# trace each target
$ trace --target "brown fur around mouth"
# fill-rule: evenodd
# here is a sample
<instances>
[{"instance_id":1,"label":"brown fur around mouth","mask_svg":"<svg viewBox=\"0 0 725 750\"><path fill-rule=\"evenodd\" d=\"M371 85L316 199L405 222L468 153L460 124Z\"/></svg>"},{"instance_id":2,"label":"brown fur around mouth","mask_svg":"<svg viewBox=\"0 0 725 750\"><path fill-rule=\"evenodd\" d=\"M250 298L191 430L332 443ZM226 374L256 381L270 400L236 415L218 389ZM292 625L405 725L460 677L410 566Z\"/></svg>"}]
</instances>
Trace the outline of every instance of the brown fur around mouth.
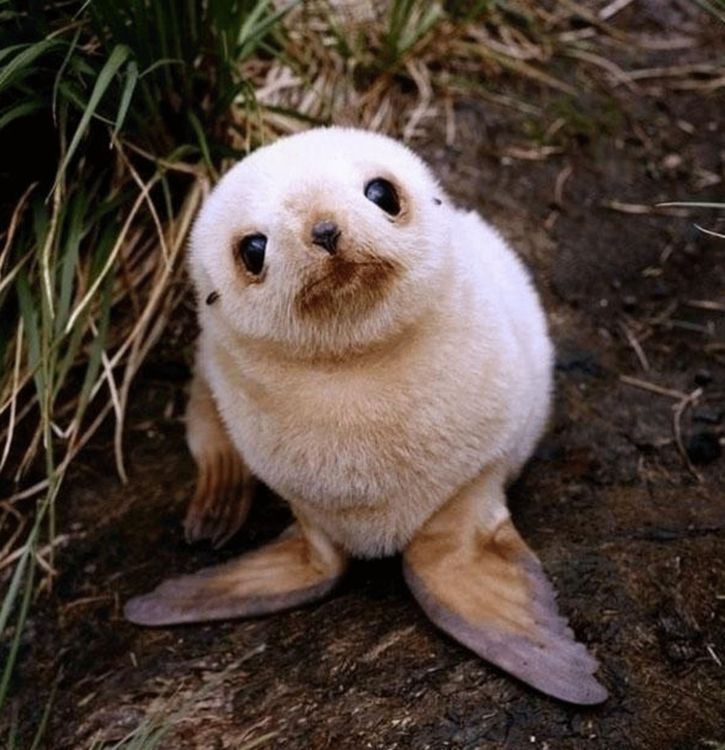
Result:
<instances>
[{"instance_id":1,"label":"brown fur around mouth","mask_svg":"<svg viewBox=\"0 0 725 750\"><path fill-rule=\"evenodd\" d=\"M319 319L344 308L358 314L367 312L384 297L400 272L399 266L390 260L378 259L356 262L333 256L328 262L324 273L312 277L304 284L295 297L295 309L303 319Z\"/></svg>"}]
</instances>

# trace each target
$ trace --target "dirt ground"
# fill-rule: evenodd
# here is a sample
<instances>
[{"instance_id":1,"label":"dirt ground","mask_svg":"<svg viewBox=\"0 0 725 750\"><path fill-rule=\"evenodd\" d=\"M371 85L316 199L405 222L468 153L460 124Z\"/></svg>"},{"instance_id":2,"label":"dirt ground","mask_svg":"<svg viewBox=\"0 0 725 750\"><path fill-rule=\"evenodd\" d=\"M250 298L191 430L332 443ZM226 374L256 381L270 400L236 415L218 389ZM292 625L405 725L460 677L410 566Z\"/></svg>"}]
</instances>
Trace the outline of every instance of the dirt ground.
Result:
<instances>
[{"instance_id":1,"label":"dirt ground","mask_svg":"<svg viewBox=\"0 0 725 750\"><path fill-rule=\"evenodd\" d=\"M148 630L123 621L121 603L166 577L231 557L277 534L289 519L284 505L263 489L245 529L222 551L184 543L181 521L195 478L181 424L193 330L190 311L182 312L137 382L126 442L130 483L124 487L114 475L111 440L102 434L81 458L62 496L60 577L33 610L12 694L22 739L29 740L51 692L54 675L60 674L47 732L48 748L108 747L150 715L173 719L162 748L415 749L593 749L684 750L725 747L725 462L720 454L725 428L725 241L698 231L693 222L724 231L716 211L651 208L662 200L722 200L725 159L725 90L706 75L653 77L612 86L611 72L572 63L554 72L579 90L576 96L504 78L454 99L451 119L430 118L414 144L460 203L479 209L511 239L531 267L545 302L557 348L557 403L551 429L509 499L516 522L552 578L574 630L601 662L600 676L611 697L599 708L579 709L545 697L490 666L438 631L422 614L403 583L398 558L357 564L334 595L320 604L258 620ZM696 48L612 47L607 54L623 70L710 63L725 54L725 29L684 3L636 2L616 16L617 27L661 40L690 35L700 40ZM491 93L527 103L525 107L507 107Z\"/></svg>"}]
</instances>

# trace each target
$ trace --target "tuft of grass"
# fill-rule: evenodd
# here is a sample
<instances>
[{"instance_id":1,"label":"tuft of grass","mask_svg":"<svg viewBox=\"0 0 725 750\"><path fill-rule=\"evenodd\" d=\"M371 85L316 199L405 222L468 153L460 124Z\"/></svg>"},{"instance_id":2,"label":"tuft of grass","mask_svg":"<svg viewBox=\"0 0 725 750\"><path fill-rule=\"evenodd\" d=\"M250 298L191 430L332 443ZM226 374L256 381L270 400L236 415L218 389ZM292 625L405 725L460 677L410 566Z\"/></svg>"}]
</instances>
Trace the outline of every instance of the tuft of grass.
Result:
<instances>
[{"instance_id":1,"label":"tuft of grass","mask_svg":"<svg viewBox=\"0 0 725 750\"><path fill-rule=\"evenodd\" d=\"M5 144L21 143L3 164L0 174L0 335L0 477L11 494L0 503L0 571L9 577L0 612L0 640L5 656L0 674L0 710L5 702L39 572L52 573L56 502L68 465L110 412L116 419L116 459L119 476L125 477L121 444L123 421L131 380L178 301L182 250L194 213L224 158L242 153L229 146L232 106L255 109L254 92L238 66L254 53L274 54L280 20L292 6L265 1L187 0L181 7L160 2L119 4L110 0L0 6L0 136ZM247 142L255 141L254 123L248 123Z\"/></svg>"},{"instance_id":2,"label":"tuft of grass","mask_svg":"<svg viewBox=\"0 0 725 750\"><path fill-rule=\"evenodd\" d=\"M393 0L383 3L354 3L343 0L311 0L294 9L285 24L287 30L284 54L271 62L264 81L256 92L257 100L265 106L269 122L281 129L298 129L301 122L335 122L339 124L365 126L372 129L402 135L403 141L415 139L427 119L444 116L452 121L450 102L464 91L486 96L489 89L496 104L509 104L524 110L532 107L512 94L496 95L492 93L504 75L514 79L518 89L522 81L575 97L577 89L550 72L551 63L569 44L561 33L568 28L566 12L555 16L533 0L479 0L432 4L423 0Z\"/></svg>"},{"instance_id":3,"label":"tuft of grass","mask_svg":"<svg viewBox=\"0 0 725 750\"><path fill-rule=\"evenodd\" d=\"M264 651L264 646L252 649L221 671L212 675L199 687L182 693L182 689L178 688L173 694L161 696L155 701L155 705L137 725L118 741L109 740L103 737L107 727L102 728L90 741L89 750L152 750L169 737L178 724L189 721L195 710L199 706L216 691L223 690L223 684L240 665ZM251 750L265 746L279 734L274 730L259 736L239 746L239 750Z\"/></svg>"}]
</instances>

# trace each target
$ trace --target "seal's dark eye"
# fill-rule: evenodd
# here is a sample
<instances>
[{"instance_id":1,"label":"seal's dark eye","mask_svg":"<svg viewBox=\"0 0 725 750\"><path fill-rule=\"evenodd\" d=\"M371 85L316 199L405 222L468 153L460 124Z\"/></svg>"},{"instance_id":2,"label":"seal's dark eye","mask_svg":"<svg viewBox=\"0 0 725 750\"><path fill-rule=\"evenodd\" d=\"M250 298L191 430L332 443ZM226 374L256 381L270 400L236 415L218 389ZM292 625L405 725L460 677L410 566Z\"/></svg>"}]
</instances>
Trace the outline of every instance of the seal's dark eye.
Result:
<instances>
[{"instance_id":1,"label":"seal's dark eye","mask_svg":"<svg viewBox=\"0 0 725 750\"><path fill-rule=\"evenodd\" d=\"M381 178L376 178L369 182L365 187L364 193L366 198L377 205L383 210L391 216L395 216L399 214L401 209L400 202L396 191L394 187L388 180Z\"/></svg>"},{"instance_id":2,"label":"seal's dark eye","mask_svg":"<svg viewBox=\"0 0 725 750\"><path fill-rule=\"evenodd\" d=\"M240 256L247 270L255 276L260 274L263 269L265 257L265 252L267 241L266 235L260 234L252 234L244 237L239 241L237 249Z\"/></svg>"}]
</instances>

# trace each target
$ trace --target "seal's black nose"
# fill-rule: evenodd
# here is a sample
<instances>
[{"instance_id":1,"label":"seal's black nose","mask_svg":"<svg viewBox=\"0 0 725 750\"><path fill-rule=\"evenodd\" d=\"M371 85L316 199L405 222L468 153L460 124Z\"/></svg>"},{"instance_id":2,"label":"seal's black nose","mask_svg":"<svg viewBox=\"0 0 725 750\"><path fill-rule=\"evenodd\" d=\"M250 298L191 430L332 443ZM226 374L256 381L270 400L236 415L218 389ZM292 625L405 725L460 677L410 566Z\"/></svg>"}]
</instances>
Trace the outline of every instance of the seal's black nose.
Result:
<instances>
[{"instance_id":1,"label":"seal's black nose","mask_svg":"<svg viewBox=\"0 0 725 750\"><path fill-rule=\"evenodd\" d=\"M327 251L330 255L335 255L337 248L337 242L340 235L341 231L333 221L323 221L315 224L312 228L311 232L313 244L320 246Z\"/></svg>"}]
</instances>

